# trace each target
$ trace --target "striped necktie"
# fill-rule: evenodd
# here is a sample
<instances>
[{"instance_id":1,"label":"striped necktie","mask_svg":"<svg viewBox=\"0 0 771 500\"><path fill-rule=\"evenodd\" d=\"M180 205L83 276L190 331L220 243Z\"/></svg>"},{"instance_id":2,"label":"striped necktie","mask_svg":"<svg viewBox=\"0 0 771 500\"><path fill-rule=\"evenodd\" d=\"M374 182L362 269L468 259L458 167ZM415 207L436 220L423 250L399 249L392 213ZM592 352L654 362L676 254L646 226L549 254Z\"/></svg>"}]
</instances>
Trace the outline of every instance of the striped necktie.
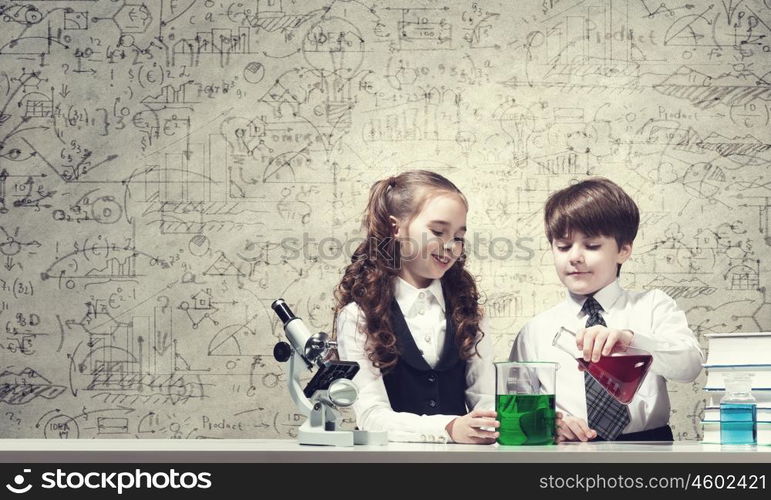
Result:
<instances>
[{"instance_id":1,"label":"striped necktie","mask_svg":"<svg viewBox=\"0 0 771 500\"><path fill-rule=\"evenodd\" d=\"M614 440L619 436L630 421L630 416L628 407L615 399L586 371L584 372L588 421L589 428L596 430L599 437L609 441ZM589 296L584 303L581 311L587 314L586 328L597 325L607 326L600 313L602 307L593 296Z\"/></svg>"}]
</instances>

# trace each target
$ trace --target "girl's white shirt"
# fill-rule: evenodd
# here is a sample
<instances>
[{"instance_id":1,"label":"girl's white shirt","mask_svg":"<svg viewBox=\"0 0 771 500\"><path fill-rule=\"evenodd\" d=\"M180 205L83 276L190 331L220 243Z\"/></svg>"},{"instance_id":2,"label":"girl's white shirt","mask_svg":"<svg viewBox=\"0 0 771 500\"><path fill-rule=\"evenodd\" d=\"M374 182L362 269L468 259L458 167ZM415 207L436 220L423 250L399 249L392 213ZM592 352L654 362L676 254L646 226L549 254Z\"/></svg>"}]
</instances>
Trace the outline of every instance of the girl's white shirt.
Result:
<instances>
[{"instance_id":1,"label":"girl's white shirt","mask_svg":"<svg viewBox=\"0 0 771 500\"><path fill-rule=\"evenodd\" d=\"M339 355L341 360L358 362L361 368L353 380L359 389L358 398L353 407L358 427L363 430L387 430L391 441L446 442L452 441L445 428L457 415L423 415L394 411L391 407L381 371L372 364L367 355L365 345L367 336L363 332L364 316L356 302L351 302L341 309L336 325ZM430 366L435 367L440 357L446 334L445 303L440 280L436 279L426 288L418 289L398 276L394 281L394 295L417 346ZM487 317L483 316L480 325L483 334L477 346L479 356L472 356L466 363L466 406L471 409L494 409L495 376L493 362L493 345Z\"/></svg>"}]
</instances>

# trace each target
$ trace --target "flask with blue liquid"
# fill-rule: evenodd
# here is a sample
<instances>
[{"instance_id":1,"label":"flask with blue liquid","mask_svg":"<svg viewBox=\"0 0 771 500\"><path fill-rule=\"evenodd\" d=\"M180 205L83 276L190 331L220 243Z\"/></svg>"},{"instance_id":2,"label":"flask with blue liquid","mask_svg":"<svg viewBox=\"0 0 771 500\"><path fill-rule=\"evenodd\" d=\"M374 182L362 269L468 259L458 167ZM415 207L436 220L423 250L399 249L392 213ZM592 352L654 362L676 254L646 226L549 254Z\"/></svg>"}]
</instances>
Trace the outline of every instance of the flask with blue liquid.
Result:
<instances>
[{"instance_id":1,"label":"flask with blue liquid","mask_svg":"<svg viewBox=\"0 0 771 500\"><path fill-rule=\"evenodd\" d=\"M720 403L720 436L721 444L757 444L757 418L756 401L751 392L751 375L746 373L725 373L725 380L726 393Z\"/></svg>"}]
</instances>

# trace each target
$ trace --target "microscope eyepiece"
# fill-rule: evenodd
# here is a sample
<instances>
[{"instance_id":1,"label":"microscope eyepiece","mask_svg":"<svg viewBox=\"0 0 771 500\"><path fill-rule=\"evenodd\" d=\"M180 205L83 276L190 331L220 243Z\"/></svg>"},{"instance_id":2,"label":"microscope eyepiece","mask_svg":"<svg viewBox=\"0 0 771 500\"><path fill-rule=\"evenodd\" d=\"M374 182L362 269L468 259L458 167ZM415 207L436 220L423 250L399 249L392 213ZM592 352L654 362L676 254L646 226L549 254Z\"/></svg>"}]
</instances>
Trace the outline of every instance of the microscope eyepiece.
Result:
<instances>
[{"instance_id":1,"label":"microscope eyepiece","mask_svg":"<svg viewBox=\"0 0 771 500\"><path fill-rule=\"evenodd\" d=\"M287 303L283 299L279 298L272 303L271 307L275 312L284 325L296 317L289 307Z\"/></svg>"}]
</instances>

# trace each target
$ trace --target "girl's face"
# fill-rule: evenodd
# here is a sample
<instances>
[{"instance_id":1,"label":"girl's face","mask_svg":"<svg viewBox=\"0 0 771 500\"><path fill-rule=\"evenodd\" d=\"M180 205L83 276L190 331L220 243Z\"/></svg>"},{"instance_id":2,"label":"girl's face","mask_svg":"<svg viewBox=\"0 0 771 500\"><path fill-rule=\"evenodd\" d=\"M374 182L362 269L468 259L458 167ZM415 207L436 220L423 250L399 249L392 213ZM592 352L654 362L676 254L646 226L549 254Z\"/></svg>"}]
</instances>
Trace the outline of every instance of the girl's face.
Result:
<instances>
[{"instance_id":1,"label":"girl's face","mask_svg":"<svg viewBox=\"0 0 771 500\"><path fill-rule=\"evenodd\" d=\"M421 212L406 226L406 222L390 217L394 228L394 236L401 242L401 262L400 277L417 288L425 288L435 279L440 279L444 274L457 260L463 252L464 237L466 230L466 221L467 209L462 199L457 194L443 193L430 198L425 204Z\"/></svg>"}]
</instances>

